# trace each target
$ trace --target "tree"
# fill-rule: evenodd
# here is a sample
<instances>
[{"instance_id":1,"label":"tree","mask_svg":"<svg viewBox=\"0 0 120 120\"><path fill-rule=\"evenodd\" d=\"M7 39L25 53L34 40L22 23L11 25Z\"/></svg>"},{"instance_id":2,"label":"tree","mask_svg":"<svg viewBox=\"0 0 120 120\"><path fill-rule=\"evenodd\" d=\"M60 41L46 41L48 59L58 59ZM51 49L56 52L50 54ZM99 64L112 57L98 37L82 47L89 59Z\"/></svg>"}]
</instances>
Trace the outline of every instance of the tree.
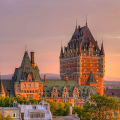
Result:
<instances>
[{"instance_id":1,"label":"tree","mask_svg":"<svg viewBox=\"0 0 120 120\"><path fill-rule=\"evenodd\" d=\"M4 115L5 114L0 114L0 120L15 120L12 118L11 117L9 114L6 118Z\"/></svg>"},{"instance_id":2,"label":"tree","mask_svg":"<svg viewBox=\"0 0 120 120\"><path fill-rule=\"evenodd\" d=\"M90 102L91 100L91 104L90 111L92 112L91 117L93 120L106 120L104 119L109 118L110 120L114 118L113 117L112 113L113 111L115 112L119 109L119 105L118 100L117 98L108 97L105 95L102 96L98 95L93 95L92 97L91 95Z\"/></svg>"}]
</instances>

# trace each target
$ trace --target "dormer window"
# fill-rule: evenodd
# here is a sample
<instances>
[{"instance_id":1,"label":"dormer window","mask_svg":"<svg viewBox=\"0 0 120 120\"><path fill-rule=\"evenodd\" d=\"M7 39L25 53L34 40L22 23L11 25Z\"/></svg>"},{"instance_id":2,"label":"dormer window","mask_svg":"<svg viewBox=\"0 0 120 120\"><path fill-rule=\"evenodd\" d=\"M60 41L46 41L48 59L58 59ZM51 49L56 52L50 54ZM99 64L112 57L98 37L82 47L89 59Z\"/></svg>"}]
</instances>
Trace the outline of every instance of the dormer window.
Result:
<instances>
[{"instance_id":1,"label":"dormer window","mask_svg":"<svg viewBox=\"0 0 120 120\"><path fill-rule=\"evenodd\" d=\"M76 92L77 92L76 88L75 91Z\"/></svg>"},{"instance_id":2,"label":"dormer window","mask_svg":"<svg viewBox=\"0 0 120 120\"><path fill-rule=\"evenodd\" d=\"M54 91L55 93L55 88Z\"/></svg>"},{"instance_id":3,"label":"dormer window","mask_svg":"<svg viewBox=\"0 0 120 120\"><path fill-rule=\"evenodd\" d=\"M65 91L66 93L66 88Z\"/></svg>"}]
</instances>

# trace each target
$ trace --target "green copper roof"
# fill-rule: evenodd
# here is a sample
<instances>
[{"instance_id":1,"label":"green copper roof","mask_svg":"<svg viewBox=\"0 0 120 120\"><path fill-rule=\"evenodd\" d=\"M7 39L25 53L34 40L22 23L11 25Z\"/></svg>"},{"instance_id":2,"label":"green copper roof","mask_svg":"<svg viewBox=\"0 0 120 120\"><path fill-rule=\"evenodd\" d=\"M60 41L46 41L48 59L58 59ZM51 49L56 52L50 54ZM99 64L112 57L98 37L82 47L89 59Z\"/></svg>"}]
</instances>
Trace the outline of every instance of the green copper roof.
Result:
<instances>
[{"instance_id":1,"label":"green copper roof","mask_svg":"<svg viewBox=\"0 0 120 120\"><path fill-rule=\"evenodd\" d=\"M81 85L79 86L77 82L73 80L69 80L68 84L65 80L47 80L45 84L44 80L41 80L41 83L43 83L43 90L45 97L50 97L51 95L51 93L53 86L57 88L58 93L59 97L63 97L62 96L63 87L66 86L66 88L67 88L69 93L69 97L73 97L73 92L75 85L78 89L80 98L84 98L89 96L88 93L89 88L90 90L90 94L92 95L93 94L97 94L96 90L98 90L93 86L85 85Z\"/></svg>"}]
</instances>

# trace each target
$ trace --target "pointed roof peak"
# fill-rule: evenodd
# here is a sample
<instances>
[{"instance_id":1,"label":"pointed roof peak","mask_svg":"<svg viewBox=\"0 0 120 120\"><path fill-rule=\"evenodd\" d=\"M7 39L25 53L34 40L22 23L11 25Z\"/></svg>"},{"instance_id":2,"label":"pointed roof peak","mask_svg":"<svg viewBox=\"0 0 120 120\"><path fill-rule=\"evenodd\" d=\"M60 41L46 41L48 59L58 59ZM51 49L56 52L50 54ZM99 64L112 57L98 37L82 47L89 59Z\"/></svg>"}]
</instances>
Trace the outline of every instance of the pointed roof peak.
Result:
<instances>
[{"instance_id":1,"label":"pointed roof peak","mask_svg":"<svg viewBox=\"0 0 120 120\"><path fill-rule=\"evenodd\" d=\"M24 66L25 60L27 57L29 58L28 52L26 51L25 51L22 61L21 66Z\"/></svg>"},{"instance_id":2,"label":"pointed roof peak","mask_svg":"<svg viewBox=\"0 0 120 120\"><path fill-rule=\"evenodd\" d=\"M2 81L1 76L1 71L0 74L0 95L5 94L5 93Z\"/></svg>"},{"instance_id":3,"label":"pointed roof peak","mask_svg":"<svg viewBox=\"0 0 120 120\"><path fill-rule=\"evenodd\" d=\"M87 20L87 13L86 16L86 27L88 27Z\"/></svg>"},{"instance_id":4,"label":"pointed roof peak","mask_svg":"<svg viewBox=\"0 0 120 120\"><path fill-rule=\"evenodd\" d=\"M91 71L88 78L87 83L88 84L92 83L96 83L96 80L92 71Z\"/></svg>"},{"instance_id":5,"label":"pointed roof peak","mask_svg":"<svg viewBox=\"0 0 120 120\"><path fill-rule=\"evenodd\" d=\"M104 49L103 42L103 38L102 36L102 40L101 49L101 53L100 51L101 55L104 55L105 54Z\"/></svg>"},{"instance_id":6,"label":"pointed roof peak","mask_svg":"<svg viewBox=\"0 0 120 120\"><path fill-rule=\"evenodd\" d=\"M77 28L77 17L76 19L76 30Z\"/></svg>"}]
</instances>

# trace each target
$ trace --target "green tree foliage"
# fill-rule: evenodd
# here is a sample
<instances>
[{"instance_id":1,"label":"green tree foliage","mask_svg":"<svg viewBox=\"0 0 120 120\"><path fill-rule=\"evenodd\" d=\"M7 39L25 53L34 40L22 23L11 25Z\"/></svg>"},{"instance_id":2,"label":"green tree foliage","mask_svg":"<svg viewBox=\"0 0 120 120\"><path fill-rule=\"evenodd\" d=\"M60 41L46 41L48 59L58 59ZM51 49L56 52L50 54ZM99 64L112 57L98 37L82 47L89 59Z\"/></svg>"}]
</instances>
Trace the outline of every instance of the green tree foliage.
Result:
<instances>
[{"instance_id":1,"label":"green tree foliage","mask_svg":"<svg viewBox=\"0 0 120 120\"><path fill-rule=\"evenodd\" d=\"M119 105L118 100L117 98L107 97L106 95L102 96L98 95L93 95L92 97L91 95L90 102L90 103L88 102L85 104L83 108L77 106L73 107L73 113L77 113L81 120L91 120L89 119L96 120L106 120L106 117L108 120L112 120L113 119L113 115L110 113L115 113L116 111L117 109L118 111ZM116 115L117 117L117 114Z\"/></svg>"},{"instance_id":2,"label":"green tree foliage","mask_svg":"<svg viewBox=\"0 0 120 120\"><path fill-rule=\"evenodd\" d=\"M5 114L0 114L0 120L15 120L12 118L11 117L9 114L6 118L4 115Z\"/></svg>"},{"instance_id":3,"label":"green tree foliage","mask_svg":"<svg viewBox=\"0 0 120 120\"><path fill-rule=\"evenodd\" d=\"M67 116L69 111L69 107L72 105L70 103L66 103L62 102L58 103L54 102L50 102L49 100L45 100L49 103L50 103L50 107L51 113L55 116Z\"/></svg>"},{"instance_id":4,"label":"green tree foliage","mask_svg":"<svg viewBox=\"0 0 120 120\"><path fill-rule=\"evenodd\" d=\"M116 98L108 97L104 95L102 96L98 95L95 95L91 96L91 97L89 101L91 102L87 102L84 106L82 109L82 107L78 107L78 106L73 107L73 114L77 113L81 120L91 120L89 119L96 120L103 120L107 118L109 118L111 120L113 119L113 115L110 113L115 113L116 111L117 109L118 111L119 106L118 99ZM6 107L13 106L13 103L15 99L18 103L23 104L21 103L28 104L35 104L39 103L42 99L37 100L32 98L28 99L29 98L14 97L16 98L5 97L1 97L0 95L0 107ZM55 116L67 116L69 111L69 107L72 105L70 103L66 103L62 102L61 103L51 102L48 100L44 100L47 101L49 104L50 102L50 107L51 113ZM1 118L0 120L2 119L4 120L4 117L2 116L0 116ZM8 119L9 120L9 116Z\"/></svg>"},{"instance_id":5,"label":"green tree foliage","mask_svg":"<svg viewBox=\"0 0 120 120\"><path fill-rule=\"evenodd\" d=\"M118 99L116 98L108 97L105 95L102 96L98 95L94 95L90 98L91 104L91 108L90 109L92 112L91 117L96 120L98 119L99 120L103 120L107 118L112 119L113 119L113 117L112 113L114 112L114 113L118 110L120 105L119 106Z\"/></svg>"}]
</instances>

